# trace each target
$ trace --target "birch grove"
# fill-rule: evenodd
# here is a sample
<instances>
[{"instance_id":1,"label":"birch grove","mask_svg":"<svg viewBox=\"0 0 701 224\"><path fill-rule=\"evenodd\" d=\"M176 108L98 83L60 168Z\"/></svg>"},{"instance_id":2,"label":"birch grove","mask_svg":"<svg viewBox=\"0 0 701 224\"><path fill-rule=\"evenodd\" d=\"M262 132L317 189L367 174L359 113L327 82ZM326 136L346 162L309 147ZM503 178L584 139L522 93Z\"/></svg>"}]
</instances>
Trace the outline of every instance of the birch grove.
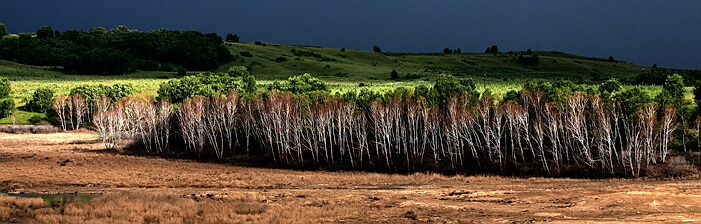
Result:
<instances>
[{"instance_id":1,"label":"birch grove","mask_svg":"<svg viewBox=\"0 0 701 224\"><path fill-rule=\"evenodd\" d=\"M324 97L312 100L271 89L265 96L260 95L250 98L239 98L237 92L211 97L193 97L175 106L165 101L155 102L149 100L125 98L112 104L107 98L96 98L92 120L107 148L117 148L124 137L138 139L148 153L159 153L172 148L172 139L182 142L186 151L201 155L211 154L219 158L235 155L238 149L244 149L246 154L257 153L269 154L275 162L297 166L338 164L363 169L376 169L397 172L432 170L459 172L484 169L506 172L510 170L528 170L556 175L575 169L613 175L641 175L650 164L665 162L674 131L678 128L676 107L666 105L658 117L656 104L643 105L635 114L624 114L619 102L607 102L598 96L579 93L569 96L558 104L547 101L541 92L523 91L519 99L520 103L510 102L498 103L486 95L472 103L467 95L453 95L448 98L444 109L430 106L423 97L392 97L376 99L363 109L355 103L336 97ZM53 105L64 129L81 127L86 104L80 95L70 97L58 96Z\"/></svg>"}]
</instances>

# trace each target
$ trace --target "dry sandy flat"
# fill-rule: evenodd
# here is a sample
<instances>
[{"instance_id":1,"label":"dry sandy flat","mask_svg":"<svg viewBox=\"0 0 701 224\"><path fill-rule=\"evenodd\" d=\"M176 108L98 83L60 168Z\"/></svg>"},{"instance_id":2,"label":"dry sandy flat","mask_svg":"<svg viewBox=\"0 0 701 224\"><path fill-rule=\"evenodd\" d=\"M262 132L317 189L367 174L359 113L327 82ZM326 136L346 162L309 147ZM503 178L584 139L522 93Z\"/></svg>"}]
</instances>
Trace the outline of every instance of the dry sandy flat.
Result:
<instances>
[{"instance_id":1,"label":"dry sandy flat","mask_svg":"<svg viewBox=\"0 0 701 224\"><path fill-rule=\"evenodd\" d=\"M586 223L701 222L701 180L608 179L598 180L559 178L521 178L482 176L447 176L436 174L393 175L362 172L345 172L304 171L248 167L153 157L132 156L106 151L93 132L82 131L51 134L0 134L0 187L13 192L37 193L124 194L172 196L195 203L215 202L225 206L232 206L233 201L246 201L247 206L261 206L258 212L241 212L241 217L230 216L210 222L231 222L244 216L243 222L316 223L401 223L429 222L448 223L518 223L547 222ZM70 213L46 215L14 221L53 222ZM119 222L119 216L106 219L80 218L78 222ZM82 206L100 206L100 200L109 200L105 197L89 202L84 202ZM122 217L130 222L147 219L129 219Z\"/></svg>"}]
</instances>

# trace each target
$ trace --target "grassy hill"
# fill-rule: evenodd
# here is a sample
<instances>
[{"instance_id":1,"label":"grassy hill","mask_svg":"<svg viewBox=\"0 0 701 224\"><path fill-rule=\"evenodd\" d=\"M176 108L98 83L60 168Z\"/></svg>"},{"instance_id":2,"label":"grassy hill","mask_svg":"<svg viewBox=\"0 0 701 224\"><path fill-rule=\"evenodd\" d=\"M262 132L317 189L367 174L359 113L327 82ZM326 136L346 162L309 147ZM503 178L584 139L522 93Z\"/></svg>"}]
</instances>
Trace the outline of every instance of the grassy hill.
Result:
<instances>
[{"instance_id":1,"label":"grassy hill","mask_svg":"<svg viewBox=\"0 0 701 224\"><path fill-rule=\"evenodd\" d=\"M218 67L215 71L227 71L229 67L236 65L246 66L261 84L268 84L274 81L305 73L309 73L327 82L332 89L337 90L357 87L360 82L378 89L402 86L413 86L432 83L439 74L444 73L463 78L470 77L480 82L486 74L487 87L495 84L501 92L519 88L521 84L529 80L545 80L568 79L578 82L597 83L611 77L622 78L629 77L639 74L644 66L621 62L609 62L603 59L591 58L558 52L533 51L533 55L539 55L540 63L536 66L519 64L517 58L519 54L531 58L523 52L503 53L471 53L453 54L431 53L379 53L348 49L344 51L340 49L274 44L226 43L227 47L234 56L234 60ZM52 85L58 94L67 94L70 88L82 84L98 84L131 83L144 95L155 95L159 84L167 79L177 77L176 72L161 72L143 71L121 76L77 75L67 75L52 67L27 65L0 60L0 76L7 77L13 82L13 94L19 105L30 96L33 91L42 86ZM390 80L390 74L393 69L399 73L399 80ZM188 71L193 74L199 71Z\"/></svg>"},{"instance_id":2,"label":"grassy hill","mask_svg":"<svg viewBox=\"0 0 701 224\"><path fill-rule=\"evenodd\" d=\"M347 49L343 52L339 49L271 44L256 45L251 43L225 43L233 55L237 55L235 60L217 69L223 71L233 65L247 66L258 80L271 80L282 79L299 74L308 73L331 82L390 82L390 72L395 69L400 75L400 81L432 81L438 74L445 73L461 77L470 77L481 79L485 73L489 82L523 82L529 80L551 80L559 78L578 80L595 83L613 77L619 78L630 77L641 73L643 66L622 62L609 62L603 59L591 58L558 52L533 51L533 55L538 55L540 63L536 66L519 64L517 58L519 54L529 57L525 52L501 53L497 54L479 53L446 54L438 53L390 53L382 54L373 52ZM250 53L251 57L241 56Z\"/></svg>"},{"instance_id":3,"label":"grassy hill","mask_svg":"<svg viewBox=\"0 0 701 224\"><path fill-rule=\"evenodd\" d=\"M517 59L519 55L529 56L522 52L492 54L480 53L447 54L437 53L379 53L348 49L344 50L328 48L274 44L226 43L227 48L235 56L233 61L219 66L215 71L227 71L229 67L236 65L249 67L263 88L274 81L305 73L309 73L327 82L333 91L342 91L357 87L360 82L378 91L401 86L406 87L432 83L439 74L445 73L464 78L473 78L480 84L486 74L486 87L499 95L504 94L508 91L520 89L525 81L567 79L577 82L597 83L611 77L624 78L638 75L646 67L623 62L609 62L603 59L591 58L559 52L534 51L533 54L539 56L539 64L535 66L519 64ZM169 79L178 77L175 72L138 71L129 75L113 76L63 74L59 68L44 66L35 66L0 60L0 76L7 77L12 81L12 94L18 106L24 105L36 89L48 86L54 89L57 94L68 94L71 88L83 84L98 84L131 83L142 96L155 96L159 84ZM16 114L20 123L27 123L29 118L38 114L19 110ZM399 80L390 80L390 74L393 69L399 73ZM0 123L5 124L10 123L10 118L2 118ZM190 75L200 71L189 71ZM481 92L483 86L477 85Z\"/></svg>"}]
</instances>

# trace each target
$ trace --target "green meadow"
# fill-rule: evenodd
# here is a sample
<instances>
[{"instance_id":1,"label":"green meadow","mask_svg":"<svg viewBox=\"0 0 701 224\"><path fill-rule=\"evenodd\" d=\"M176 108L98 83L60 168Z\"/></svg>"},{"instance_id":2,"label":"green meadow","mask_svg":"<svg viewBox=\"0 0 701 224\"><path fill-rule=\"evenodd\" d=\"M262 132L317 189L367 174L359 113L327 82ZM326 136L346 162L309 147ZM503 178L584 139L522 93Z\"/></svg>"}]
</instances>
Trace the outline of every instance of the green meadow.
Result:
<instances>
[{"instance_id":1,"label":"green meadow","mask_svg":"<svg viewBox=\"0 0 701 224\"><path fill-rule=\"evenodd\" d=\"M457 53L453 54L433 53L379 53L354 49L340 49L265 43L259 45L252 43L236 43L226 42L227 49L235 56L233 60L218 67L214 72L226 72L230 66L245 66L256 78L261 92L276 80L284 80L293 76L308 73L326 82L334 93L363 88L370 88L374 91L382 92L399 87L411 88L420 85L432 85L439 74L450 74L459 78L472 78L478 85L478 91L483 92L485 87L495 94L503 96L508 91L521 89L522 85L529 81L554 81L560 79L567 79L580 84L595 85L611 78L623 79L635 76L644 71L647 67L619 61L610 62L603 59L591 58L558 52L533 51L532 55L526 55L526 51L519 51L503 53ZM117 83L131 83L140 96L156 96L159 84L173 78L179 77L176 72L140 71L125 75L97 75L63 74L60 67L35 66L0 60L0 77L8 77L12 84L12 94L19 109L15 114L17 123L29 123L29 117L47 115L21 111L22 107L31 97L34 91L41 87L49 87L55 90L56 94L68 94L71 88L86 84L98 84L111 85ZM517 62L520 55L527 58L537 54L540 60L537 65L524 65ZM644 86L645 90L653 94L662 89L654 86ZM397 72L399 78L391 79L390 74L393 70ZM0 120L4 124L11 123L11 119L7 117ZM205 71L188 71L189 75Z\"/></svg>"}]
</instances>

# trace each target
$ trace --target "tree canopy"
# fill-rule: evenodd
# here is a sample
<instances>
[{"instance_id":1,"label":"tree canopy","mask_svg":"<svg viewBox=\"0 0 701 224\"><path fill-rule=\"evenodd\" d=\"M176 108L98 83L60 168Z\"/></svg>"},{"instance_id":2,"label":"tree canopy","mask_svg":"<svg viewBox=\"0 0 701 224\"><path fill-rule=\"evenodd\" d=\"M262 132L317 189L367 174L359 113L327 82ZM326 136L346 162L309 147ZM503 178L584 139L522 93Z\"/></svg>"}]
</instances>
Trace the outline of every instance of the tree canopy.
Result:
<instances>
[{"instance_id":1,"label":"tree canopy","mask_svg":"<svg viewBox=\"0 0 701 224\"><path fill-rule=\"evenodd\" d=\"M6 24L0 23L0 37L4 36L9 35L9 34L5 25Z\"/></svg>"},{"instance_id":2,"label":"tree canopy","mask_svg":"<svg viewBox=\"0 0 701 224\"><path fill-rule=\"evenodd\" d=\"M39 29L36 33L36 38L26 35L20 35L20 38L5 38L0 43L0 59L7 60L15 60L21 63L44 66L62 66L66 72L77 72L83 74L125 74L138 70L152 70L173 71L173 65L180 65L191 70L213 70L222 63L232 60L232 56L223 44L222 38L215 33L204 34L197 31L182 31L162 29L145 32L131 30L123 25L108 31L104 28L100 27L93 28L88 31L78 30L67 30L62 33L55 31L50 27L46 26Z\"/></svg>"}]
</instances>

